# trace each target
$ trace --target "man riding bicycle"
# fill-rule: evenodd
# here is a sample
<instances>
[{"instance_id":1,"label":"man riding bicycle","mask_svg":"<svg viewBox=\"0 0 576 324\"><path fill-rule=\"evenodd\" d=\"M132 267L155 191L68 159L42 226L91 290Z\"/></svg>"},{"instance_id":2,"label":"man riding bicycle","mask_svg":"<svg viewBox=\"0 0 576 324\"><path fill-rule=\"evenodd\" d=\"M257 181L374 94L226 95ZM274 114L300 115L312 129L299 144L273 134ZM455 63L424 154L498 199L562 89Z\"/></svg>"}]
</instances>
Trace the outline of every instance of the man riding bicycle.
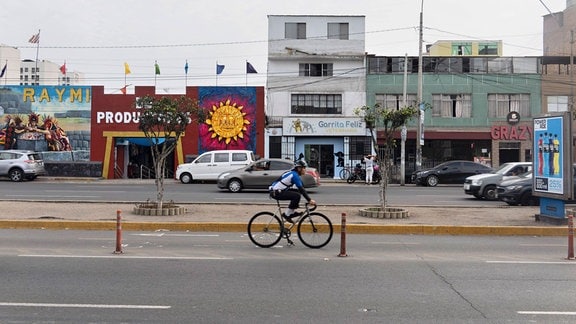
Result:
<instances>
[{"instance_id":1,"label":"man riding bicycle","mask_svg":"<svg viewBox=\"0 0 576 324\"><path fill-rule=\"evenodd\" d=\"M277 200L291 200L286 211L282 216L288 222L293 223L292 217L293 218L301 216L304 213L295 211L299 206L301 195L305 197L309 204L316 205L315 200L311 199L304 187L300 177L306 174L307 163L303 160L296 161L293 169L285 173L269 187L270 197ZM292 186L296 186L299 191L291 190Z\"/></svg>"}]
</instances>

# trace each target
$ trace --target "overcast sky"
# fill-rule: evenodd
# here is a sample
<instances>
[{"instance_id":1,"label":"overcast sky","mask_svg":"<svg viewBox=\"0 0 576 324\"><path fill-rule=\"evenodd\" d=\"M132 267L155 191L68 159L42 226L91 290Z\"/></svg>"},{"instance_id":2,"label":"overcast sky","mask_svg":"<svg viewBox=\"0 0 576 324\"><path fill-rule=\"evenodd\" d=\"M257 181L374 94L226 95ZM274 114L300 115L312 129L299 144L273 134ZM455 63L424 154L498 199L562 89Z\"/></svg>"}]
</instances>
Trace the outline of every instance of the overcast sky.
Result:
<instances>
[{"instance_id":1,"label":"overcast sky","mask_svg":"<svg viewBox=\"0 0 576 324\"><path fill-rule=\"evenodd\" d=\"M127 77L126 83L133 85L157 85L157 93L184 93L184 85L245 85L265 86L267 53L268 15L364 15L366 19L366 53L378 55L418 55L418 25L422 0L175 0L2 0L0 8L0 43L20 48L22 59L36 59L36 46L27 42L31 36L41 30L40 39L39 59L67 65L68 71L82 71L89 85L105 85L106 92L113 93L124 86L124 62L128 63L132 72ZM424 0L424 45L440 40L473 39L503 40L505 56L542 56L542 16L548 14L547 6L552 12L562 11L566 5L566 0ZM246 60L254 66L258 74L245 75ZM223 72L216 80L215 63L226 65ZM162 73L155 80L154 65L156 60ZM187 59L189 66L187 80L183 69Z\"/></svg>"}]
</instances>

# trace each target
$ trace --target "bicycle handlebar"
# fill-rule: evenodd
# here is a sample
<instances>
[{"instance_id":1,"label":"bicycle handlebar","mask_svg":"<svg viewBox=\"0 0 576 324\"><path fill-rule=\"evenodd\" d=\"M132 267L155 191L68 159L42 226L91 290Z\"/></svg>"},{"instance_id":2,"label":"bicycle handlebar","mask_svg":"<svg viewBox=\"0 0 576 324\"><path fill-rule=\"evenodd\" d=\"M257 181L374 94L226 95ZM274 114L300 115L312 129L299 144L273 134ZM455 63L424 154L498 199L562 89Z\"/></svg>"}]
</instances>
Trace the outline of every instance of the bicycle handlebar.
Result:
<instances>
[{"instance_id":1,"label":"bicycle handlebar","mask_svg":"<svg viewBox=\"0 0 576 324\"><path fill-rule=\"evenodd\" d=\"M306 207L310 212L316 210L317 206L318 205L315 205L311 208L309 208L310 204L308 203L304 204L306 205Z\"/></svg>"}]
</instances>

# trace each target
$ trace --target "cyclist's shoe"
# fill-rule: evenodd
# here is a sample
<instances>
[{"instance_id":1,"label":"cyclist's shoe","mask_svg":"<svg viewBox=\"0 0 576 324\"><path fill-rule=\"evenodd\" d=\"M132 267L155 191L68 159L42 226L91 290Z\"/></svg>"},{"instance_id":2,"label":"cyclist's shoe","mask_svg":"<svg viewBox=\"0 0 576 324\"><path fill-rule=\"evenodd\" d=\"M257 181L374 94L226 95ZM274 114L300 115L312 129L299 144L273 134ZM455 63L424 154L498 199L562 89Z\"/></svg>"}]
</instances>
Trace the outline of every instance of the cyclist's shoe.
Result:
<instances>
[{"instance_id":1,"label":"cyclist's shoe","mask_svg":"<svg viewBox=\"0 0 576 324\"><path fill-rule=\"evenodd\" d=\"M292 215L288 216L286 214L282 213L282 216L284 220L290 223L294 224L294 222L293 218L296 218L301 216L304 214L301 212L294 212Z\"/></svg>"}]
</instances>

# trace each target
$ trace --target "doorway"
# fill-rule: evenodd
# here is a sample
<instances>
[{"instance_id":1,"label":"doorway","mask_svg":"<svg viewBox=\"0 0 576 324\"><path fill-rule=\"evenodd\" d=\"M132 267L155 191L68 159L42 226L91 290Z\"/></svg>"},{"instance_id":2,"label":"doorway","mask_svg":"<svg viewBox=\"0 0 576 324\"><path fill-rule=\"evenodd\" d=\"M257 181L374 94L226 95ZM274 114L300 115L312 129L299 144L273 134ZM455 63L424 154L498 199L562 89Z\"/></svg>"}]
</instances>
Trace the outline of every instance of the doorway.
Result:
<instances>
[{"instance_id":1,"label":"doorway","mask_svg":"<svg viewBox=\"0 0 576 324\"><path fill-rule=\"evenodd\" d=\"M334 177L334 145L330 144L305 144L304 148L305 150L305 157L309 165L317 169L320 176L330 177Z\"/></svg>"}]
</instances>

